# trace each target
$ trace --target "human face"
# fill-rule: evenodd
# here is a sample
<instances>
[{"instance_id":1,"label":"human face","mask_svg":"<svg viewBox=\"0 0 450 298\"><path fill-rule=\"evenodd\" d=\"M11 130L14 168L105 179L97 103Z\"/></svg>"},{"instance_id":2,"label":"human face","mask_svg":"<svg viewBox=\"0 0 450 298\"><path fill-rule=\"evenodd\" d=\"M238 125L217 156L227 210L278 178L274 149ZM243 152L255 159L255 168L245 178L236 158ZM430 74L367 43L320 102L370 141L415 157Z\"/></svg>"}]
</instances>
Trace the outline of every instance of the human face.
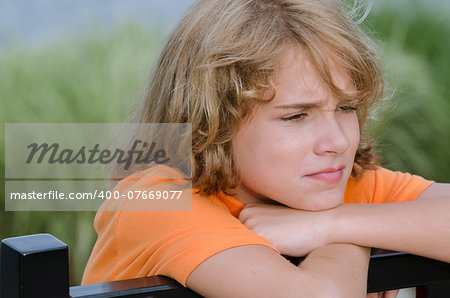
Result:
<instances>
[{"instance_id":1,"label":"human face","mask_svg":"<svg viewBox=\"0 0 450 298\"><path fill-rule=\"evenodd\" d=\"M341 102L335 97L321 80L305 52L297 47L287 49L274 76L276 92L272 100L257 107L255 113L243 122L232 142L233 158L241 180L236 192L236 198L244 203L257 202L277 202L293 208L312 211L329 209L338 206L342 201L347 181L351 173L360 137L359 127L355 107ZM354 86L345 71L330 59L330 68L334 82L338 87L348 91L354 90Z\"/></svg>"}]
</instances>

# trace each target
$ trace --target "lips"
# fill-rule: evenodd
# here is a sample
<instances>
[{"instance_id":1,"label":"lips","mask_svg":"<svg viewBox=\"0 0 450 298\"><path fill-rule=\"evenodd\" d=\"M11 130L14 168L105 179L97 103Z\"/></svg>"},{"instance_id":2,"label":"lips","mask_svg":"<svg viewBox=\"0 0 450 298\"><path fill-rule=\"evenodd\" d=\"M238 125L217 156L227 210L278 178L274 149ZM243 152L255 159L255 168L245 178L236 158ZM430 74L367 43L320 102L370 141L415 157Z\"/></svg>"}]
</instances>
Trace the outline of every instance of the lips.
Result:
<instances>
[{"instance_id":1,"label":"lips","mask_svg":"<svg viewBox=\"0 0 450 298\"><path fill-rule=\"evenodd\" d=\"M342 179L344 166L339 168L331 168L325 169L315 173L304 176L306 177L327 183L336 183L340 181Z\"/></svg>"}]
</instances>

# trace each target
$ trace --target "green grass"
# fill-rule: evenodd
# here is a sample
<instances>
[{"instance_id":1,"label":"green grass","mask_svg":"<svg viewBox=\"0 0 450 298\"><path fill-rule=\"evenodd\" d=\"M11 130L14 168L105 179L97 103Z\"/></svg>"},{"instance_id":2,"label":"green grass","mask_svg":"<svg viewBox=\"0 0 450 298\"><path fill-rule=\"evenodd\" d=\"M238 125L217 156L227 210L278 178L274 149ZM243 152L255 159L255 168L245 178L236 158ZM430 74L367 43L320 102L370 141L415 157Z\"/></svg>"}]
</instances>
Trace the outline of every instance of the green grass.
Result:
<instances>
[{"instance_id":1,"label":"green grass","mask_svg":"<svg viewBox=\"0 0 450 298\"><path fill-rule=\"evenodd\" d=\"M141 30L134 26L124 26L112 35L100 32L91 33L88 37L47 45L32 49L16 46L2 52L0 58L0 84L2 108L0 114L3 122L118 122L123 120L131 100L135 97L140 97L153 62L161 45L161 37L158 33ZM438 11L430 6L426 7L413 1L406 9L398 5L394 8L386 7L370 15L368 22L382 42L383 59L388 79L396 97L384 105L385 115L382 120L374 123L370 128L381 137L378 147L384 158L384 165L392 169L407 171L425 176L430 179L449 182L450 166L450 86L449 82L450 74L450 22L446 18L448 11ZM96 236L92 226L94 212L4 212L4 184L0 188L1 197L0 238L43 232L51 233L70 245L71 283L78 284ZM0 146L0 165L4 168L4 146ZM4 145L4 128L0 138ZM3 169L0 175L4 181Z\"/></svg>"}]
</instances>

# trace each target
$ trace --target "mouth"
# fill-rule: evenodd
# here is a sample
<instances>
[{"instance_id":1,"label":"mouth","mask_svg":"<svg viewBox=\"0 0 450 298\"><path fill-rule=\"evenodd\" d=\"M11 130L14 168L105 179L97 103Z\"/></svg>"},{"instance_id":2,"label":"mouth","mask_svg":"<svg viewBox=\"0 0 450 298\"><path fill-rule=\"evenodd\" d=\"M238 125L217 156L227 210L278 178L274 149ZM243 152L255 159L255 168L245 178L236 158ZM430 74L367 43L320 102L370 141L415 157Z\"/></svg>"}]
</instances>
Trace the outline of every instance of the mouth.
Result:
<instances>
[{"instance_id":1,"label":"mouth","mask_svg":"<svg viewBox=\"0 0 450 298\"><path fill-rule=\"evenodd\" d=\"M342 180L344 167L340 167L336 168L328 168L311 174L305 175L305 177L331 184L336 183L337 183Z\"/></svg>"}]
</instances>

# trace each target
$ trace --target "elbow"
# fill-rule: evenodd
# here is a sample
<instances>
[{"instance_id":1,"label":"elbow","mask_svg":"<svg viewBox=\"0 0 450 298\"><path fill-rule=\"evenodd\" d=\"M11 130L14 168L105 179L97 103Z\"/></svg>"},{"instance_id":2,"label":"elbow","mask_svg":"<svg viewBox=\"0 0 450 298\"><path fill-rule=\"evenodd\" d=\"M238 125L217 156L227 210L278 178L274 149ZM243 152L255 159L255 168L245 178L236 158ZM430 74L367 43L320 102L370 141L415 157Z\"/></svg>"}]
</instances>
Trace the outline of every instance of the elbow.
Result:
<instances>
[{"instance_id":1,"label":"elbow","mask_svg":"<svg viewBox=\"0 0 450 298\"><path fill-rule=\"evenodd\" d=\"M305 297L330 298L328 297L339 298L354 298L366 297L366 282L356 281L347 283L334 280L322 275L317 276L309 276L305 277L303 273L301 278L302 282L298 283L297 295L293 295L292 297L298 296ZM300 292L303 295L299 295Z\"/></svg>"},{"instance_id":2,"label":"elbow","mask_svg":"<svg viewBox=\"0 0 450 298\"><path fill-rule=\"evenodd\" d=\"M359 298L367 296L365 290L360 289L356 289L354 284L352 287L346 287L346 286L342 284L338 284L334 282L328 281L330 282L325 282L322 289L317 297L323 297L346 298L350 298L352 297Z\"/></svg>"},{"instance_id":3,"label":"elbow","mask_svg":"<svg viewBox=\"0 0 450 298\"><path fill-rule=\"evenodd\" d=\"M326 297L341 298L358 297L362 297L361 295L357 296L353 296L348 293L341 288L340 286L328 281L322 281L316 289L316 290L311 297L325 298Z\"/></svg>"}]
</instances>

